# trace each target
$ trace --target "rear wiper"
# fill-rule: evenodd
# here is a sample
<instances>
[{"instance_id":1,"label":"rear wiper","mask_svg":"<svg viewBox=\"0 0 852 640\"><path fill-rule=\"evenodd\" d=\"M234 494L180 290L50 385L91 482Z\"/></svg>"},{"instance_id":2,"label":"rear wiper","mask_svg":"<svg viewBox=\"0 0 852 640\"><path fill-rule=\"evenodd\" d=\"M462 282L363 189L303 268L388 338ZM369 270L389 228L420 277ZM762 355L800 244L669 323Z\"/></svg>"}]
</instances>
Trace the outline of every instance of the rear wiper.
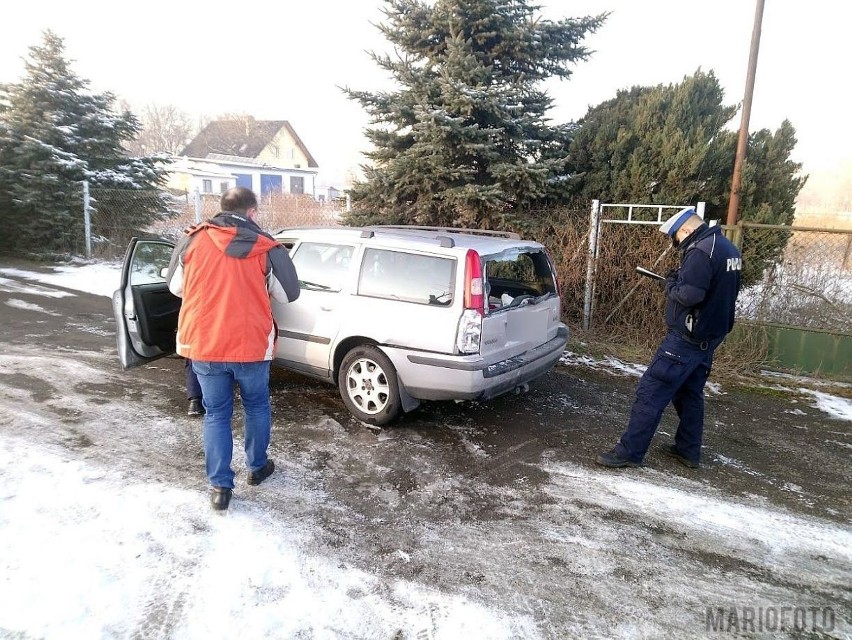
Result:
<instances>
[{"instance_id":1,"label":"rear wiper","mask_svg":"<svg viewBox=\"0 0 852 640\"><path fill-rule=\"evenodd\" d=\"M322 290L330 290L332 287L325 285L304 280L299 280L300 286Z\"/></svg>"}]
</instances>

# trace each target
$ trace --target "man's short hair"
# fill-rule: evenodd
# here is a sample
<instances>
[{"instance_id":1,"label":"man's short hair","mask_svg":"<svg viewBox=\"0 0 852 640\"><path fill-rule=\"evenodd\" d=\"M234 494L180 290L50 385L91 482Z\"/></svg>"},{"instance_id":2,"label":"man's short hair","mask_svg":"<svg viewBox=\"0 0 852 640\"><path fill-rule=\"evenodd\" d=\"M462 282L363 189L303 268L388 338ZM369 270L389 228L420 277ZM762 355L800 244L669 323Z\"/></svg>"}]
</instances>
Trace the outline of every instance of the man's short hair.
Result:
<instances>
[{"instance_id":1,"label":"man's short hair","mask_svg":"<svg viewBox=\"0 0 852 640\"><path fill-rule=\"evenodd\" d=\"M256 196L252 190L244 187L234 187L225 192L221 198L220 204L222 211L228 211L240 213L245 215L248 209L255 208L256 210L258 204Z\"/></svg>"}]
</instances>

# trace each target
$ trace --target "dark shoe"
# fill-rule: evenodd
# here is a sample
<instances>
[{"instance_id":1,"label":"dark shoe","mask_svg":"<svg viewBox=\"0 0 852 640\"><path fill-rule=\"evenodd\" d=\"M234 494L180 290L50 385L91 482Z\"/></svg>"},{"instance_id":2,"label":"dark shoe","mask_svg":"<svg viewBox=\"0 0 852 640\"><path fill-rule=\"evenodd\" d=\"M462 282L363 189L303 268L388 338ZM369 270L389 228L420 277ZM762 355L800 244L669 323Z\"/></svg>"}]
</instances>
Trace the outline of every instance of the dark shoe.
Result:
<instances>
[{"instance_id":1,"label":"dark shoe","mask_svg":"<svg viewBox=\"0 0 852 640\"><path fill-rule=\"evenodd\" d=\"M211 493L211 503L214 510L221 511L228 509L230 500L232 495L232 489L221 487L214 487Z\"/></svg>"},{"instance_id":2,"label":"dark shoe","mask_svg":"<svg viewBox=\"0 0 852 640\"><path fill-rule=\"evenodd\" d=\"M699 463L691 460L683 456L677 449L675 445L671 445L665 449L665 453L669 456L676 459L680 462L687 467L691 469L699 469Z\"/></svg>"},{"instance_id":3,"label":"dark shoe","mask_svg":"<svg viewBox=\"0 0 852 640\"><path fill-rule=\"evenodd\" d=\"M631 467L640 467L641 464L622 457L614 450L600 454L596 458L596 462L601 465L612 468Z\"/></svg>"},{"instance_id":4,"label":"dark shoe","mask_svg":"<svg viewBox=\"0 0 852 640\"><path fill-rule=\"evenodd\" d=\"M205 410L202 403L201 399L195 398L189 399L189 404L187 414L190 416L200 416L205 414Z\"/></svg>"},{"instance_id":5,"label":"dark shoe","mask_svg":"<svg viewBox=\"0 0 852 640\"><path fill-rule=\"evenodd\" d=\"M272 474L275 468L274 463L270 458L265 465L259 470L249 473L247 479L247 485L259 485Z\"/></svg>"}]
</instances>

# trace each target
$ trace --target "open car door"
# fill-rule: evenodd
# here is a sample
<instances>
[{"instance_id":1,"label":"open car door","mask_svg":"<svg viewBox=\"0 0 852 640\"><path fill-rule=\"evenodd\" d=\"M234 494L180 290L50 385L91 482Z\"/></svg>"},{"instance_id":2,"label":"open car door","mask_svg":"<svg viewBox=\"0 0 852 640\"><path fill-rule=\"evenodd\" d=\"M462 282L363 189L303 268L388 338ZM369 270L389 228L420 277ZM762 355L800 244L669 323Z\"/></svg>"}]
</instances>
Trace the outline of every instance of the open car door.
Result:
<instances>
[{"instance_id":1,"label":"open car door","mask_svg":"<svg viewBox=\"0 0 852 640\"><path fill-rule=\"evenodd\" d=\"M120 288L113 293L113 309L116 322L117 348L122 368L127 369L175 353L176 332L181 299L169 292L165 276L175 244L160 239L142 240L133 237L128 247L123 264Z\"/></svg>"}]
</instances>

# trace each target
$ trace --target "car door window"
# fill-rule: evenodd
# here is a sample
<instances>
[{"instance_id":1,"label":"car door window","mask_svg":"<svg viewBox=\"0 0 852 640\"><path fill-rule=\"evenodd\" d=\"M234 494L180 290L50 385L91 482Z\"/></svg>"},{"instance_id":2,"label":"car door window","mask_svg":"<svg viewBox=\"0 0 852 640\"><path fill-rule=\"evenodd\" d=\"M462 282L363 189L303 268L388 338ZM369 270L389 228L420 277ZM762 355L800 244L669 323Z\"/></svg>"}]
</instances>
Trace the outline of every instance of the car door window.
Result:
<instances>
[{"instance_id":1,"label":"car door window","mask_svg":"<svg viewBox=\"0 0 852 640\"><path fill-rule=\"evenodd\" d=\"M423 255L390 250L366 249L359 279L358 295L391 299L422 304L441 306L450 306L453 301L453 283L455 279L455 259Z\"/></svg>"},{"instance_id":2,"label":"car door window","mask_svg":"<svg viewBox=\"0 0 852 640\"><path fill-rule=\"evenodd\" d=\"M302 288L316 290L337 292L341 290L354 250L354 246L340 245L328 243L303 242L296 247L291 256Z\"/></svg>"},{"instance_id":3,"label":"car door window","mask_svg":"<svg viewBox=\"0 0 852 640\"><path fill-rule=\"evenodd\" d=\"M166 282L164 271L169 265L172 253L172 246L164 243L148 242L141 242L136 246L130 267L129 282L132 286L162 283Z\"/></svg>"}]
</instances>

